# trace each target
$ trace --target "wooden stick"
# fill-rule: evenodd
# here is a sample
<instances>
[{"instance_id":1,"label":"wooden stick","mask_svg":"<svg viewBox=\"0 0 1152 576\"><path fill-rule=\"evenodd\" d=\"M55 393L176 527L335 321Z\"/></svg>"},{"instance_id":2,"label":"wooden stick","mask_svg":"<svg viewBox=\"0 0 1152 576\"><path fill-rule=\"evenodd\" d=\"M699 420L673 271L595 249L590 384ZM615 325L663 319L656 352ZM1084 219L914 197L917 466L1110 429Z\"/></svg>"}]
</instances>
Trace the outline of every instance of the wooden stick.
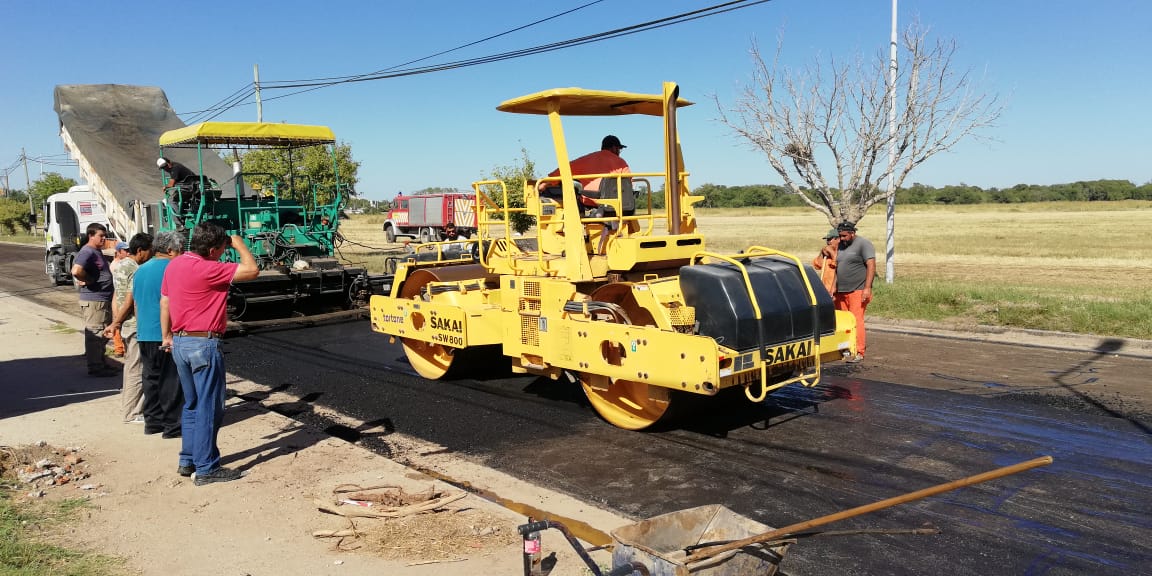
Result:
<instances>
[{"instance_id":1,"label":"wooden stick","mask_svg":"<svg viewBox=\"0 0 1152 576\"><path fill-rule=\"evenodd\" d=\"M338 506L320 499L313 499L319 510L330 513L347 517L386 518L397 518L434 510L452 502L462 499L467 496L467 492L459 492L453 495L440 497L423 503L395 508L381 508L376 510L355 506Z\"/></svg>"},{"instance_id":2,"label":"wooden stick","mask_svg":"<svg viewBox=\"0 0 1152 576\"><path fill-rule=\"evenodd\" d=\"M432 560L412 562L405 565L409 567L441 563L450 563L467 561L469 558L458 558L456 559L450 559Z\"/></svg>"},{"instance_id":3,"label":"wooden stick","mask_svg":"<svg viewBox=\"0 0 1152 576\"><path fill-rule=\"evenodd\" d=\"M358 534L355 530L349 529L335 531L331 530L318 530L313 532L313 536L317 538L334 538L354 536L358 536Z\"/></svg>"},{"instance_id":4,"label":"wooden stick","mask_svg":"<svg viewBox=\"0 0 1152 576\"><path fill-rule=\"evenodd\" d=\"M1034 468L1050 464L1053 460L1049 455L1039 458L994 470L877 502L776 529L765 533L693 553L685 559L684 564L701 561L732 550L777 539L783 536L909 502L972 485L1003 477Z\"/></svg>"}]
</instances>

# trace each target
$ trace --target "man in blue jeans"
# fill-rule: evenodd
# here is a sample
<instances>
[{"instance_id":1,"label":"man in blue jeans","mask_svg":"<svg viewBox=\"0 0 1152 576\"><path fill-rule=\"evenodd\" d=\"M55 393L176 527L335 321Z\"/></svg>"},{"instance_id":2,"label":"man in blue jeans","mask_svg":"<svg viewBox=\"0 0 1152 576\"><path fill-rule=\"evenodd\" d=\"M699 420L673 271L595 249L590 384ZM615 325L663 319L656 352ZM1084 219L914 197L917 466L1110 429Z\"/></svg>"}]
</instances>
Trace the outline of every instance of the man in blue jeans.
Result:
<instances>
[{"instance_id":1,"label":"man in blue jeans","mask_svg":"<svg viewBox=\"0 0 1152 576\"><path fill-rule=\"evenodd\" d=\"M184 406L181 417L182 443L178 471L181 475L195 474L195 485L232 481L241 478L240 471L221 467L217 436L222 422L226 395L224 362L220 342L226 327L226 304L229 288L233 282L255 279L260 271L252 254L239 236L228 236L223 228L213 222L203 222L192 230L191 250L173 258L164 272L160 303L163 346L171 349L184 395ZM240 255L240 264L218 261L230 247Z\"/></svg>"}]
</instances>

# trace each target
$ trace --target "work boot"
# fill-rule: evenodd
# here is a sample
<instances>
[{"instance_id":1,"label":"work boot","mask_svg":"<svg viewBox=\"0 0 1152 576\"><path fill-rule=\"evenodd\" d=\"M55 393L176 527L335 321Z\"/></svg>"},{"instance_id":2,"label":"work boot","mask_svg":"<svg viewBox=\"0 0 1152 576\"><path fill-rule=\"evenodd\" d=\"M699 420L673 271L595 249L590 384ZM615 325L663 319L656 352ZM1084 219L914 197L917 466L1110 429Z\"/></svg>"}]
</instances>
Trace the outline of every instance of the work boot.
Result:
<instances>
[{"instance_id":1,"label":"work boot","mask_svg":"<svg viewBox=\"0 0 1152 576\"><path fill-rule=\"evenodd\" d=\"M186 465L182 465L178 466L177 474L184 477L191 477L195 471L195 466L191 464Z\"/></svg>"},{"instance_id":2,"label":"work boot","mask_svg":"<svg viewBox=\"0 0 1152 576\"><path fill-rule=\"evenodd\" d=\"M200 486L212 483L233 481L242 478L242 473L238 470L221 467L213 471L205 474L201 474L197 473L195 477L194 484Z\"/></svg>"}]
</instances>

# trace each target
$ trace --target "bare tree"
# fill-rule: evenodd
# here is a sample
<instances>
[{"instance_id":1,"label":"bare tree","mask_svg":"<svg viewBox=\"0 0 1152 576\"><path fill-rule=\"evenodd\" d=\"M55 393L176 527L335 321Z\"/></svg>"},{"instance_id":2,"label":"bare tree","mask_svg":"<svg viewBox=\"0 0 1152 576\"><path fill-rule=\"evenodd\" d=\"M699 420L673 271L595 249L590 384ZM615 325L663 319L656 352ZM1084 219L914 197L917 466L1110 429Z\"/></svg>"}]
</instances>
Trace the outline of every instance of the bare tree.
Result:
<instances>
[{"instance_id":1,"label":"bare tree","mask_svg":"<svg viewBox=\"0 0 1152 576\"><path fill-rule=\"evenodd\" d=\"M978 132L993 125L1003 111L996 97L978 91L969 71L956 72L952 60L956 50L955 40L928 41L926 31L914 24L902 33L903 55L897 80L896 155L894 164L888 163L889 125L889 96L886 83L889 61L882 53L871 59L858 57L846 66L829 57L827 67L817 60L798 71L780 65L783 42L779 40L775 57L767 62L754 42L751 52L755 67L753 78L740 92L734 104L726 109L716 98L720 121L764 153L772 167L782 177L789 192L798 196L809 206L823 213L833 225L843 221L858 222L871 206L888 198L878 184L891 176L897 189L911 171L934 155L952 148L965 137L982 138ZM824 167L835 172L831 182Z\"/></svg>"}]
</instances>

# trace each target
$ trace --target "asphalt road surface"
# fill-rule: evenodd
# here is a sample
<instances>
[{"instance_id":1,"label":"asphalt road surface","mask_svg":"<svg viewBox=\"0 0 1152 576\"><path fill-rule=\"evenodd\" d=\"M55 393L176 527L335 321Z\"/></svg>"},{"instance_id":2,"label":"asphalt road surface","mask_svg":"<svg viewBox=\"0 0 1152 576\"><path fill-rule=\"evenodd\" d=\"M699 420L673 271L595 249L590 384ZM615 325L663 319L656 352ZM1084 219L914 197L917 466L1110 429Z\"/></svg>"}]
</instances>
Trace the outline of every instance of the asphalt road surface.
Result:
<instances>
[{"instance_id":1,"label":"asphalt road surface","mask_svg":"<svg viewBox=\"0 0 1152 576\"><path fill-rule=\"evenodd\" d=\"M403 434L441 445L444 450L638 518L716 502L770 526L784 526L1044 455L1055 457L1053 465L828 526L829 530L916 528L926 524L941 529L940 535L867 535L812 537L793 546L782 567L788 574L1152 574L1152 418L1133 391L1148 382L1152 361L1085 352L1065 352L1022 346L962 342L887 333L872 334L869 360L862 368L832 367L818 388L791 388L756 406L737 394L697 403L698 415L675 428L652 433L625 432L600 421L573 384L506 375L502 362L474 360L483 375L432 383L413 375L398 347L360 321L309 328L260 332L225 340L229 372L302 399L291 406L271 406L388 455L389 436ZM0 245L9 272L0 278L0 291L71 311L74 297L70 288L47 288L38 249ZM366 435L332 426L322 415L327 409L375 424L383 432Z\"/></svg>"}]
</instances>

